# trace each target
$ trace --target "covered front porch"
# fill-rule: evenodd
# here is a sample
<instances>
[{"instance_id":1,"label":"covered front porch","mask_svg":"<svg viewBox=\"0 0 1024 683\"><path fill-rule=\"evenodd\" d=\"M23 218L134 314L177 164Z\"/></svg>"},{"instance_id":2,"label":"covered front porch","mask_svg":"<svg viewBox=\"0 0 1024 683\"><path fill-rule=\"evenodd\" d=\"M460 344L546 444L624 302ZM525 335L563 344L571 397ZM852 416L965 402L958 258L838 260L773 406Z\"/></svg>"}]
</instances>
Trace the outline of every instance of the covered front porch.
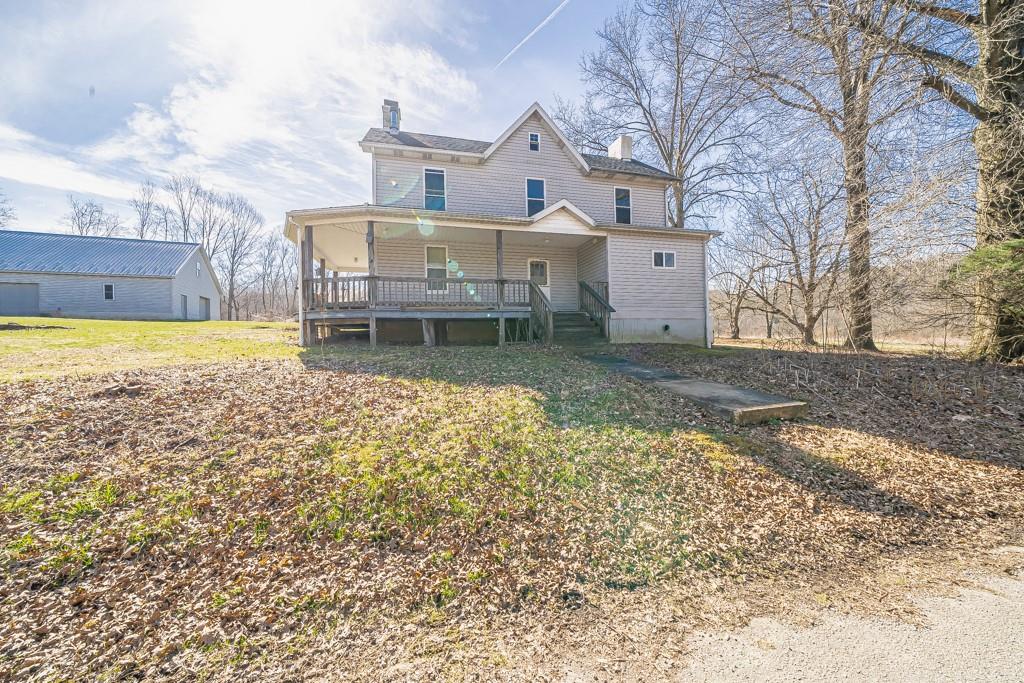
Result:
<instances>
[{"instance_id":1,"label":"covered front porch","mask_svg":"<svg viewBox=\"0 0 1024 683\"><path fill-rule=\"evenodd\" d=\"M424 212L366 207L344 207L340 209L289 213L288 234L298 243L301 290L300 335L302 344L314 344L339 329L366 327L371 345L376 345L380 332L387 341L391 331L403 327L402 341L410 341L409 325L418 320L424 344L444 343L450 325L476 321L481 329L492 329L499 346L509 342L552 342L555 314L584 311L598 333L607 338L609 319L606 235L571 220L548 221L548 228L528 219L493 220L486 217L453 218Z\"/></svg>"}]
</instances>

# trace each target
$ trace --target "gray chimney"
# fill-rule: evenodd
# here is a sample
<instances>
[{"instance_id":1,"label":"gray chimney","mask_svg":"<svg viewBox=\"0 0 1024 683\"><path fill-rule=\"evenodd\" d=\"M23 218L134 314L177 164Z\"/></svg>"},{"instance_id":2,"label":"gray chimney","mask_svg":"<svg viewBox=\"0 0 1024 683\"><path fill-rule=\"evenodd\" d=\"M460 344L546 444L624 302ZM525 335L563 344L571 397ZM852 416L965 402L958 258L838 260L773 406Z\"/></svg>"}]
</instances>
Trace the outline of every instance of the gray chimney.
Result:
<instances>
[{"instance_id":1,"label":"gray chimney","mask_svg":"<svg viewBox=\"0 0 1024 683\"><path fill-rule=\"evenodd\" d=\"M633 140L631 135L620 135L608 148L608 156L614 158L625 160L632 160L632 148Z\"/></svg>"},{"instance_id":2,"label":"gray chimney","mask_svg":"<svg viewBox=\"0 0 1024 683\"><path fill-rule=\"evenodd\" d=\"M393 133L397 133L400 129L400 123L401 115L399 105L397 101L385 99L382 107L383 121L383 127L390 130Z\"/></svg>"}]
</instances>

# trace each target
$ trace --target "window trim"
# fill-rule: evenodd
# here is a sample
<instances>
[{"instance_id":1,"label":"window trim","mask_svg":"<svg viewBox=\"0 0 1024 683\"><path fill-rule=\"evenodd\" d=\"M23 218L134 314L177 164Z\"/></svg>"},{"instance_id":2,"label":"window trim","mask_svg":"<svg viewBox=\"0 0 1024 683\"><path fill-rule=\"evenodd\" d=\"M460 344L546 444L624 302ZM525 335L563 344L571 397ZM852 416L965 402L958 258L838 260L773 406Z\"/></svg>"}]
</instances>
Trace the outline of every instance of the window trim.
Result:
<instances>
[{"instance_id":1,"label":"window trim","mask_svg":"<svg viewBox=\"0 0 1024 683\"><path fill-rule=\"evenodd\" d=\"M673 250L657 249L651 251L652 257L651 264L653 270L675 270L677 262L677 252ZM673 264L671 267L663 265L659 266L655 265L655 253L668 254L672 254L673 258L672 259ZM663 257L663 264L664 262L664 255Z\"/></svg>"},{"instance_id":2,"label":"window trim","mask_svg":"<svg viewBox=\"0 0 1024 683\"><path fill-rule=\"evenodd\" d=\"M531 263L536 262L544 262L546 265L547 285L538 285L538 287L546 287L550 290L552 281L550 263L550 259L541 257L527 257L526 278L529 282L532 282L532 278L530 268Z\"/></svg>"},{"instance_id":3,"label":"window trim","mask_svg":"<svg viewBox=\"0 0 1024 683\"><path fill-rule=\"evenodd\" d=\"M116 296L114 283L103 283L101 293L104 301L116 301ZM106 290L108 286L110 289L110 295L111 293L109 300L106 296Z\"/></svg>"},{"instance_id":4,"label":"window trim","mask_svg":"<svg viewBox=\"0 0 1024 683\"><path fill-rule=\"evenodd\" d=\"M421 182L422 180L422 206L424 210L433 210L437 211L439 209L427 209L426 204L426 175L427 171L442 173L444 188L444 208L439 211L447 211L447 197L448 193L447 186L447 169L434 166L424 166L422 169Z\"/></svg>"},{"instance_id":5,"label":"window trim","mask_svg":"<svg viewBox=\"0 0 1024 683\"><path fill-rule=\"evenodd\" d=\"M619 225L632 225L632 188L625 186L615 186L613 189L613 214L614 222ZM629 221L626 223L619 222L618 217L618 208L616 194L618 190L626 190L629 194L629 206L621 208L627 208L629 212Z\"/></svg>"},{"instance_id":6,"label":"window trim","mask_svg":"<svg viewBox=\"0 0 1024 683\"><path fill-rule=\"evenodd\" d=\"M538 177L526 177L524 180L524 188L525 208L527 217L531 217L535 214L530 214L529 204L531 200L529 196L529 180L541 181L543 193L540 199L543 203L542 208L537 213L544 211L547 207L546 198L546 179ZM532 201L538 201L536 198Z\"/></svg>"},{"instance_id":7,"label":"window trim","mask_svg":"<svg viewBox=\"0 0 1024 683\"><path fill-rule=\"evenodd\" d=\"M447 282L448 278L448 265L450 258L449 246L446 244L428 243L424 245L424 277L427 281L425 285L427 292L448 292L449 283ZM440 248L444 249L444 257L445 285L443 289L430 289L430 280L429 271L431 267L429 264L429 248Z\"/></svg>"},{"instance_id":8,"label":"window trim","mask_svg":"<svg viewBox=\"0 0 1024 683\"><path fill-rule=\"evenodd\" d=\"M538 132L528 132L528 147L529 151L539 151L539 147L540 139Z\"/></svg>"}]
</instances>

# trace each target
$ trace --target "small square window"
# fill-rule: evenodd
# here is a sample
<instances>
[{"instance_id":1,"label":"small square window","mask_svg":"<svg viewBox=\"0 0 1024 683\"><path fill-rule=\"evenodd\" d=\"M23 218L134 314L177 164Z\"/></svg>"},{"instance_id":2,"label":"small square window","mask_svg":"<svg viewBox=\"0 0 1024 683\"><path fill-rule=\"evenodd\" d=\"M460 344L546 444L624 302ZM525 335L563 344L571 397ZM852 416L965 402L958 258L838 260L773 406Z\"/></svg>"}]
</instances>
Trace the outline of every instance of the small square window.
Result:
<instances>
[{"instance_id":1,"label":"small square window","mask_svg":"<svg viewBox=\"0 0 1024 683\"><path fill-rule=\"evenodd\" d=\"M104 300L110 301L114 300L114 284L104 284L103 288L103 292Z\"/></svg>"},{"instance_id":2,"label":"small square window","mask_svg":"<svg viewBox=\"0 0 1024 683\"><path fill-rule=\"evenodd\" d=\"M675 252L669 251L653 251L653 267L656 269L675 269Z\"/></svg>"},{"instance_id":3,"label":"small square window","mask_svg":"<svg viewBox=\"0 0 1024 683\"><path fill-rule=\"evenodd\" d=\"M529 147L530 151L539 151L539 133L529 133Z\"/></svg>"}]
</instances>

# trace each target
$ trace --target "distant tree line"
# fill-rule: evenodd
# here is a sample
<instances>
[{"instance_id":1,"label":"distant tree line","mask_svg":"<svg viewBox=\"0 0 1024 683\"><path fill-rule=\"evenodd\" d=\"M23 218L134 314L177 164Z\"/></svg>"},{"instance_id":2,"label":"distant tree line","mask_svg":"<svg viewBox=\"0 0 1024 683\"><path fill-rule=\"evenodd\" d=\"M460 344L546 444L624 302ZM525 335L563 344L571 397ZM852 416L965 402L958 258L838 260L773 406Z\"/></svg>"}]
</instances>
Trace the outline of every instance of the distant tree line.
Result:
<instances>
[{"instance_id":1,"label":"distant tree line","mask_svg":"<svg viewBox=\"0 0 1024 683\"><path fill-rule=\"evenodd\" d=\"M129 202L133 215L127 220L95 201L68 195L69 210L63 219L70 233L82 235L117 236L198 243L202 245L213 265L225 294L224 314L229 319L276 318L288 317L295 309L296 269L291 245L279 231L266 231L264 217L245 197L237 193L221 192L203 185L198 177L189 175L174 175L161 186L148 179L142 182Z\"/></svg>"}]
</instances>

